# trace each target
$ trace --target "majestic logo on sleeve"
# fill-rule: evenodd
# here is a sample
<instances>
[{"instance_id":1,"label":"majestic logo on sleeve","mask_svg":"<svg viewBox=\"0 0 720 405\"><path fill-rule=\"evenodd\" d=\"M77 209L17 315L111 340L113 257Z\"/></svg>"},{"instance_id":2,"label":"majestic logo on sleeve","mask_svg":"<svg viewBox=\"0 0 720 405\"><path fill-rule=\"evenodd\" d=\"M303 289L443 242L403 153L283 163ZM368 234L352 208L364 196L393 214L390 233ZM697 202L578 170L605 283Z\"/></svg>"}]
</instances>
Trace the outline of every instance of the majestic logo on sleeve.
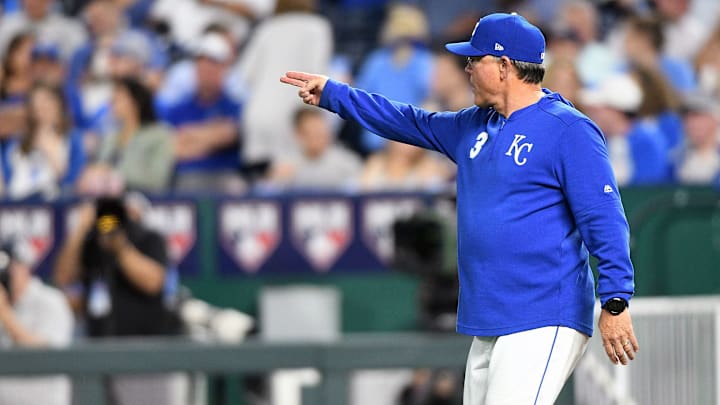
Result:
<instances>
[{"instance_id":1,"label":"majestic logo on sleeve","mask_svg":"<svg viewBox=\"0 0 720 405\"><path fill-rule=\"evenodd\" d=\"M470 151L469 154L470 159L474 159L479 153L485 144L488 140L488 133L484 131L479 134L478 134L476 138L476 142Z\"/></svg>"},{"instance_id":2,"label":"majestic logo on sleeve","mask_svg":"<svg viewBox=\"0 0 720 405\"><path fill-rule=\"evenodd\" d=\"M530 153L533 147L533 143L519 143L527 137L520 134L515 134L515 138L510 147L505 154L507 156L513 157L515 162L519 166L524 166L527 162L527 157L520 157L524 153Z\"/></svg>"}]
</instances>

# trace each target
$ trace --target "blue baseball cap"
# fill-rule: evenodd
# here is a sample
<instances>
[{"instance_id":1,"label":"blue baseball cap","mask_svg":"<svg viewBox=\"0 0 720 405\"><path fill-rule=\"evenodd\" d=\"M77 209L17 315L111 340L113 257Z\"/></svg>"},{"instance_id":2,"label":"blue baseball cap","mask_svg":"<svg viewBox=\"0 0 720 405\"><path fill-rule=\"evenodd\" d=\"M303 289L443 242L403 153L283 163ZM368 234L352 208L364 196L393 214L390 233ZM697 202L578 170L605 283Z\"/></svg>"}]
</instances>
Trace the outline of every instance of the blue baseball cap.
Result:
<instances>
[{"instance_id":1,"label":"blue baseball cap","mask_svg":"<svg viewBox=\"0 0 720 405\"><path fill-rule=\"evenodd\" d=\"M510 14L504 13L494 13L481 18L477 23L469 41L446 44L446 49L453 53L464 56L482 56L486 55L505 56L513 60L542 64L545 54L545 39L541 31L535 26L530 23L523 17L514 13Z\"/></svg>"}]
</instances>

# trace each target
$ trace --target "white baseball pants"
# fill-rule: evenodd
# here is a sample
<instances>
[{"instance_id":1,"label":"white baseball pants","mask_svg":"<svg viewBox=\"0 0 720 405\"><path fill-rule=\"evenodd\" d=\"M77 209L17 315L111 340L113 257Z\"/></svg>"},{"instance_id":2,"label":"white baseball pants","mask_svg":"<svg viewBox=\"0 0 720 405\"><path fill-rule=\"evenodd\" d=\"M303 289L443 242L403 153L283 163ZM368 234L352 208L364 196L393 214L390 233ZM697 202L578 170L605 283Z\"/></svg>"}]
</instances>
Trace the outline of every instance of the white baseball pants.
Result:
<instances>
[{"instance_id":1,"label":"white baseball pants","mask_svg":"<svg viewBox=\"0 0 720 405\"><path fill-rule=\"evenodd\" d=\"M570 328L553 326L539 328L497 337L474 337L469 353L465 376L463 405L530 405L553 404L586 348L590 337Z\"/></svg>"}]
</instances>

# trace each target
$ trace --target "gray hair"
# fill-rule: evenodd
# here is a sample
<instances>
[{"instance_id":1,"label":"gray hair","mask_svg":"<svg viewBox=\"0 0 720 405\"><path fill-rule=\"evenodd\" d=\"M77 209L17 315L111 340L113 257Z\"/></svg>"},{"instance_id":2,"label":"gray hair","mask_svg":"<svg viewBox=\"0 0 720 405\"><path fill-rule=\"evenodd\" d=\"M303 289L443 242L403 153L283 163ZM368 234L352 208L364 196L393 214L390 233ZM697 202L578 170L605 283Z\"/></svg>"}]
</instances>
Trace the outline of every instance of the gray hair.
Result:
<instances>
[{"instance_id":1,"label":"gray hair","mask_svg":"<svg viewBox=\"0 0 720 405\"><path fill-rule=\"evenodd\" d=\"M526 83L533 84L538 84L542 83L545 73L545 68L543 64L514 60L510 59L511 63L515 68L517 72L517 77L521 80ZM502 57L495 57L496 60L500 60Z\"/></svg>"}]
</instances>

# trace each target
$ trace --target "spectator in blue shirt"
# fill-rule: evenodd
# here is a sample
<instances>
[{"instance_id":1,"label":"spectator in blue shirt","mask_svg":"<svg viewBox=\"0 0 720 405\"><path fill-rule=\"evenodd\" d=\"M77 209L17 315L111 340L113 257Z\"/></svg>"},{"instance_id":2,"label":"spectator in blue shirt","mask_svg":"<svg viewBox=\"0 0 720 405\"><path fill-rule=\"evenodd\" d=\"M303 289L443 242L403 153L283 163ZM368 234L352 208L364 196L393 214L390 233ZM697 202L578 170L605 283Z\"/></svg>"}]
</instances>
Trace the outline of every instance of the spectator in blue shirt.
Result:
<instances>
[{"instance_id":1,"label":"spectator in blue shirt","mask_svg":"<svg viewBox=\"0 0 720 405\"><path fill-rule=\"evenodd\" d=\"M596 122L607 138L607 146L610 160L618 185L642 185L663 183L669 181L670 172L667 145L664 136L656 122L640 119L638 112L644 96L641 88L635 78L628 74L617 74L603 81L598 88L581 92L581 101L589 117Z\"/></svg>"},{"instance_id":2,"label":"spectator in blue shirt","mask_svg":"<svg viewBox=\"0 0 720 405\"><path fill-rule=\"evenodd\" d=\"M226 40L217 33L209 33L202 38L195 51L195 70L197 86L194 91L167 108L164 112L164 119L175 128L175 140L174 145L176 165L175 190L180 191L194 191L241 192L244 186L238 170L239 166L238 140L239 134L238 123L241 109L241 105L232 99L224 90L224 81L228 66L232 61L232 52Z\"/></svg>"},{"instance_id":3,"label":"spectator in blue shirt","mask_svg":"<svg viewBox=\"0 0 720 405\"><path fill-rule=\"evenodd\" d=\"M163 81L157 90L156 95L156 106L161 116L167 108L175 104L196 90L196 86L195 61L191 54L189 57L181 59L168 68L164 76ZM234 38L230 29L222 24L211 24L203 31L203 36L212 33L220 35L226 40L232 52L231 59L236 60L237 56L237 50L240 45ZM230 95L238 102L244 98L244 87L240 78L233 72L229 72L226 76L224 85L226 94Z\"/></svg>"},{"instance_id":4,"label":"spectator in blue shirt","mask_svg":"<svg viewBox=\"0 0 720 405\"><path fill-rule=\"evenodd\" d=\"M429 35L429 29L426 17L419 9L408 5L396 5L390 11L387 19L383 28L382 38L383 46L370 54L360 69L356 81L357 86L371 92L382 93L391 99L416 105L422 104L429 95L432 75L433 59L432 53L425 44ZM381 148L385 144L385 140L365 130L362 134L362 144L366 151L372 152Z\"/></svg>"}]
</instances>

